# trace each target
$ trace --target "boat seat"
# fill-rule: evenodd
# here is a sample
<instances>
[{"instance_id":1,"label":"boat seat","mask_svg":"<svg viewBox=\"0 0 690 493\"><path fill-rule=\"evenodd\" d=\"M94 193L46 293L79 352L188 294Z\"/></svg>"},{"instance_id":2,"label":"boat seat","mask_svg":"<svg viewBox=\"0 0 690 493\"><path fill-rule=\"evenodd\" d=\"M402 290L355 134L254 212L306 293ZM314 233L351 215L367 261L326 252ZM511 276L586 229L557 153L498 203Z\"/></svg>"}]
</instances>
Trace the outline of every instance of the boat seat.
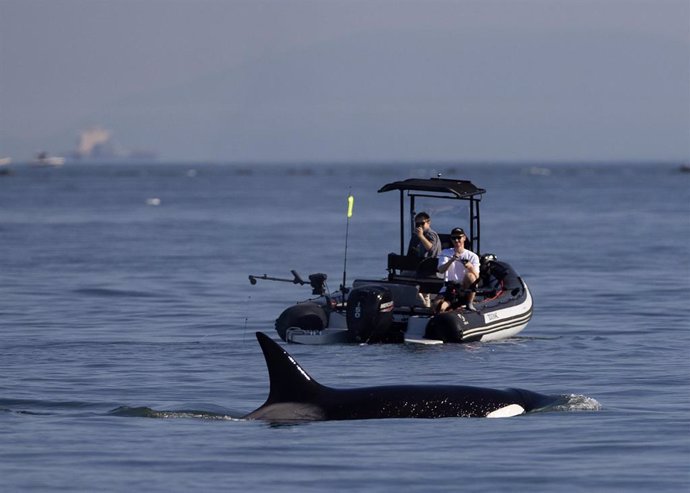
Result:
<instances>
[{"instance_id":1,"label":"boat seat","mask_svg":"<svg viewBox=\"0 0 690 493\"><path fill-rule=\"evenodd\" d=\"M410 277L431 277L435 278L438 277L437 266L438 268L438 259L434 257L420 259L414 256L400 255L393 253L388 253L388 270L390 275L400 275Z\"/></svg>"},{"instance_id":2,"label":"boat seat","mask_svg":"<svg viewBox=\"0 0 690 493\"><path fill-rule=\"evenodd\" d=\"M388 270L391 274L395 271L399 271L401 272L405 271L416 272L417 268L421 261L418 257L405 255L401 255L393 253L388 253Z\"/></svg>"},{"instance_id":3,"label":"boat seat","mask_svg":"<svg viewBox=\"0 0 690 493\"><path fill-rule=\"evenodd\" d=\"M419 259L413 256L400 255L393 253L389 253L388 258L388 282L393 283L418 286L419 291L423 293L438 293L444 285L444 281L437 273L437 258Z\"/></svg>"},{"instance_id":4,"label":"boat seat","mask_svg":"<svg viewBox=\"0 0 690 493\"><path fill-rule=\"evenodd\" d=\"M416 271L416 277L432 277L436 278L439 277L438 272L438 258L434 257L423 259L418 265Z\"/></svg>"}]
</instances>

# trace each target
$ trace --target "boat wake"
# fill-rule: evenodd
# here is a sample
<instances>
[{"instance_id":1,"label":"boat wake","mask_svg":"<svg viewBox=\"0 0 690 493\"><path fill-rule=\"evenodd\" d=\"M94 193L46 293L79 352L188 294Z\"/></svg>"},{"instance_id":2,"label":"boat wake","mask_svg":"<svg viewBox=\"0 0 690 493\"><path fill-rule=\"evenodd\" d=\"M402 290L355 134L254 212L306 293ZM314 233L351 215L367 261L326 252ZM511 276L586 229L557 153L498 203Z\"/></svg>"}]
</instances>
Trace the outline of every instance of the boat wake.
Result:
<instances>
[{"instance_id":1,"label":"boat wake","mask_svg":"<svg viewBox=\"0 0 690 493\"><path fill-rule=\"evenodd\" d=\"M600 403L594 398L579 394L560 395L552 402L543 408L542 408L535 412L566 412L589 411L599 411L602 407Z\"/></svg>"},{"instance_id":2,"label":"boat wake","mask_svg":"<svg viewBox=\"0 0 690 493\"><path fill-rule=\"evenodd\" d=\"M137 407L121 406L112 410L108 414L112 416L125 417L147 418L168 419L198 419L209 420L232 421L240 421L241 419L233 417L225 413L221 413L201 410L157 410L147 407Z\"/></svg>"},{"instance_id":3,"label":"boat wake","mask_svg":"<svg viewBox=\"0 0 690 493\"><path fill-rule=\"evenodd\" d=\"M97 297L116 297L139 298L153 298L158 297L158 294L141 291L106 288L81 288L73 290L74 294Z\"/></svg>"}]
</instances>

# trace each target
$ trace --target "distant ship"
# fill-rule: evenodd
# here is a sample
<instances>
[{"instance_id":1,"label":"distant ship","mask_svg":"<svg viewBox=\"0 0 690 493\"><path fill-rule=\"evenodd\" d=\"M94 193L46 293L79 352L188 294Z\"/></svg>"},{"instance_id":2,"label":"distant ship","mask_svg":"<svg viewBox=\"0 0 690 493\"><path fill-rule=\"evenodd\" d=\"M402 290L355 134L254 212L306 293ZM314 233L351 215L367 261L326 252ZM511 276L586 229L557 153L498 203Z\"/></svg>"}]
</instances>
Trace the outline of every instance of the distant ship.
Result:
<instances>
[{"instance_id":1,"label":"distant ship","mask_svg":"<svg viewBox=\"0 0 690 493\"><path fill-rule=\"evenodd\" d=\"M50 156L47 152L43 151L38 153L34 160L29 163L30 165L40 167L59 167L65 164L65 158L56 156Z\"/></svg>"}]
</instances>

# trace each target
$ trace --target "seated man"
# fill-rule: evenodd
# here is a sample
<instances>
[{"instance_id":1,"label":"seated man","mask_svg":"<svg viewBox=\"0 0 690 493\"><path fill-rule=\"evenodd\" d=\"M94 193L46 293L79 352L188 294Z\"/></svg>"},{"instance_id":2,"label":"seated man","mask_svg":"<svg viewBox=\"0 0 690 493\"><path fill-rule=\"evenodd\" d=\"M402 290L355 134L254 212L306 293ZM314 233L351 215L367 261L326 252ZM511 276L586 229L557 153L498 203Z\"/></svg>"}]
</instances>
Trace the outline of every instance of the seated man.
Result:
<instances>
[{"instance_id":1,"label":"seated man","mask_svg":"<svg viewBox=\"0 0 690 493\"><path fill-rule=\"evenodd\" d=\"M473 252L464 248L466 237L463 228L454 228L451 233L452 248L444 249L441 253L438 263L438 272L444 274L445 283L454 282L463 290L469 289L479 277L480 271L479 257ZM465 301L458 289L449 289L447 285L441 292L442 297L438 306L438 311L445 311L456 307ZM471 291L467 296L466 306L468 310L476 311L473 305L475 293Z\"/></svg>"}]
</instances>

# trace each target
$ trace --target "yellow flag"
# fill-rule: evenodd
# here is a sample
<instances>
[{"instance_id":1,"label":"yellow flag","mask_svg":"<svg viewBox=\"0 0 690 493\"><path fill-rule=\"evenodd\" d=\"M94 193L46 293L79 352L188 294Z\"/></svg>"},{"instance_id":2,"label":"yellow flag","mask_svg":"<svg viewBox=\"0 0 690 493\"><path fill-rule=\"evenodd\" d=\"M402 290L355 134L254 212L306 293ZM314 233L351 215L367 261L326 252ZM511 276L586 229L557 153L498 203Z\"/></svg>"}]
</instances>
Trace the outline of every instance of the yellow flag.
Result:
<instances>
[{"instance_id":1,"label":"yellow flag","mask_svg":"<svg viewBox=\"0 0 690 493\"><path fill-rule=\"evenodd\" d=\"M348 209L347 216L348 218L352 217L353 209L354 198L353 195L349 195L348 198Z\"/></svg>"}]
</instances>

